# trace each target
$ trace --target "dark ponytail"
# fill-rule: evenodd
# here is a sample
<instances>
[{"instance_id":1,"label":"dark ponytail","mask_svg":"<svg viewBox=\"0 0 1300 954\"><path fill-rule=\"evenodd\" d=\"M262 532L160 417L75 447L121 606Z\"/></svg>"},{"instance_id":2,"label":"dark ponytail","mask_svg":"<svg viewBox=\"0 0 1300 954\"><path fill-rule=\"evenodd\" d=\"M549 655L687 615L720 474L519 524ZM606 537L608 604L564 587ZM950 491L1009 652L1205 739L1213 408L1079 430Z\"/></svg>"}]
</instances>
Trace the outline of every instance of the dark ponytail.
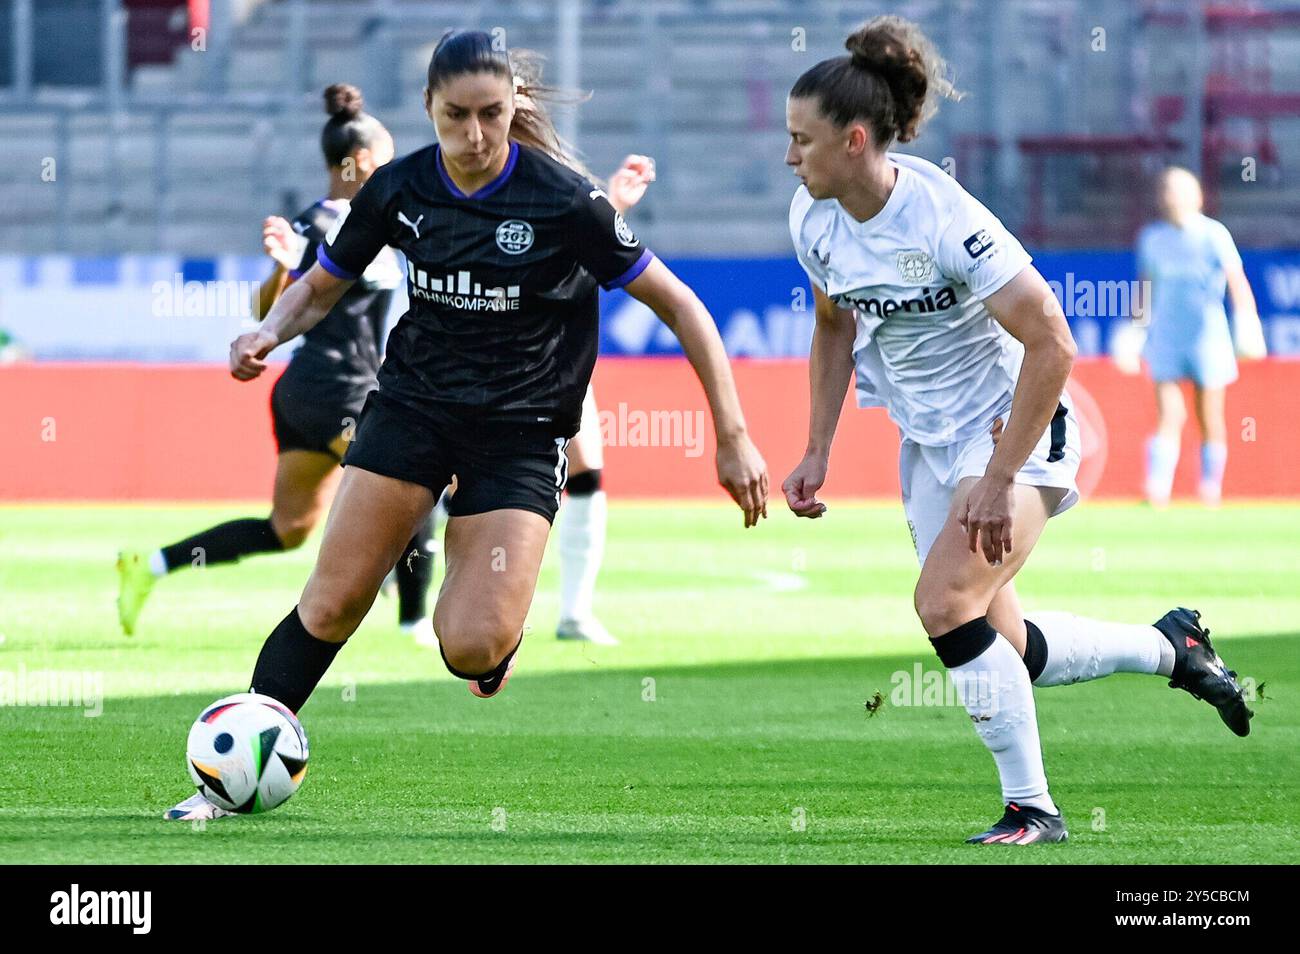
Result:
<instances>
[{"instance_id":1,"label":"dark ponytail","mask_svg":"<svg viewBox=\"0 0 1300 954\"><path fill-rule=\"evenodd\" d=\"M364 112L364 101L360 89L350 84L333 84L324 91L325 110L330 117L321 133L321 147L328 165L332 167L341 166L346 158L362 148L369 148L383 127L374 117Z\"/></svg>"},{"instance_id":2,"label":"dark ponytail","mask_svg":"<svg viewBox=\"0 0 1300 954\"><path fill-rule=\"evenodd\" d=\"M558 134L546 104L575 105L589 98L589 94L570 92L541 84L542 56L528 50L506 50L495 47L492 36L484 31L452 30L444 34L434 51L427 71L427 88L431 93L455 76L469 73L486 72L506 79L513 89L515 111L508 135L510 139L543 152L595 182L594 178L578 156L576 149Z\"/></svg>"},{"instance_id":3,"label":"dark ponytail","mask_svg":"<svg viewBox=\"0 0 1300 954\"><path fill-rule=\"evenodd\" d=\"M893 15L873 18L854 31L844 43L850 55L822 61L801 75L790 92L792 97L816 97L822 112L839 128L859 119L868 122L877 146L886 146L894 141L907 142L915 139L923 122L936 112L938 98L960 98L946 75L947 65L932 43L915 23Z\"/></svg>"}]
</instances>

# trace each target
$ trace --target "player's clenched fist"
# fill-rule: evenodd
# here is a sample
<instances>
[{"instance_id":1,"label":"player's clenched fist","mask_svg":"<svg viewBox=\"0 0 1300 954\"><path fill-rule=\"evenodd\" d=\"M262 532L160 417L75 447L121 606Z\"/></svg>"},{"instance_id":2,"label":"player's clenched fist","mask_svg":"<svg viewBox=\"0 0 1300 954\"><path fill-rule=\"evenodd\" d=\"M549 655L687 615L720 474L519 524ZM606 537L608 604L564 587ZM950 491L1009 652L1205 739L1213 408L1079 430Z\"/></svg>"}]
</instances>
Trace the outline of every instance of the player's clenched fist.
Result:
<instances>
[{"instance_id":1,"label":"player's clenched fist","mask_svg":"<svg viewBox=\"0 0 1300 954\"><path fill-rule=\"evenodd\" d=\"M818 518L827 511L825 504L816 499L816 493L825 482L827 470L827 462L825 458L815 455L809 455L804 458L782 485L790 509L799 517Z\"/></svg>"},{"instance_id":2,"label":"player's clenched fist","mask_svg":"<svg viewBox=\"0 0 1300 954\"><path fill-rule=\"evenodd\" d=\"M277 337L261 329L242 334L231 343L229 363L232 376L241 381L253 380L265 370L266 366L264 359L279 343Z\"/></svg>"}]
</instances>

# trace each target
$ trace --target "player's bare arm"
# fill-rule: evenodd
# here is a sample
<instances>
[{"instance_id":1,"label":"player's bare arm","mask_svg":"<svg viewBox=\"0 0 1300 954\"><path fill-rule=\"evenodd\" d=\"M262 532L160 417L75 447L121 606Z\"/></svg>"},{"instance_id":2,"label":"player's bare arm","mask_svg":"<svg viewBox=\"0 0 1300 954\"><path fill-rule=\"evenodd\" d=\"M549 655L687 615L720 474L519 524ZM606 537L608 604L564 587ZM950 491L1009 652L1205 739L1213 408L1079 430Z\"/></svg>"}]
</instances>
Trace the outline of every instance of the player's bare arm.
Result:
<instances>
[{"instance_id":1,"label":"player's bare arm","mask_svg":"<svg viewBox=\"0 0 1300 954\"><path fill-rule=\"evenodd\" d=\"M280 216L267 216L263 223L263 250L275 263L275 268L265 281L259 285L255 304L256 310L255 316L260 320L269 313L274 303L293 280L289 275L302 258L302 243L289 222Z\"/></svg>"},{"instance_id":2,"label":"player's bare arm","mask_svg":"<svg viewBox=\"0 0 1300 954\"><path fill-rule=\"evenodd\" d=\"M1248 360L1263 359L1268 353L1253 291L1242 267L1237 265L1224 268L1227 290L1232 308L1233 336L1238 356Z\"/></svg>"},{"instance_id":3,"label":"player's bare arm","mask_svg":"<svg viewBox=\"0 0 1300 954\"><path fill-rule=\"evenodd\" d=\"M783 484L788 506L799 517L819 518L828 508L814 496L824 483L827 474L829 455L848 385L852 378L854 361L852 353L855 325L852 311L838 307L819 289L814 286L815 322L809 362L810 390L810 411L809 438L804 458Z\"/></svg>"},{"instance_id":4,"label":"player's bare arm","mask_svg":"<svg viewBox=\"0 0 1300 954\"><path fill-rule=\"evenodd\" d=\"M1060 304L1038 271L1030 265L984 302L992 316L1025 346L1025 356L1014 393L1009 419L999 438L985 474L968 495L962 526L968 533L971 552L981 549L990 563L997 564L1012 547L1012 523L1014 478L1051 422L1077 350Z\"/></svg>"},{"instance_id":5,"label":"player's bare arm","mask_svg":"<svg viewBox=\"0 0 1300 954\"><path fill-rule=\"evenodd\" d=\"M248 381L258 377L266 367L264 359L274 348L308 331L322 320L352 285L354 280L339 279L317 264L289 287L278 299L258 329L241 335L232 342L230 352L230 371L237 380Z\"/></svg>"}]
</instances>

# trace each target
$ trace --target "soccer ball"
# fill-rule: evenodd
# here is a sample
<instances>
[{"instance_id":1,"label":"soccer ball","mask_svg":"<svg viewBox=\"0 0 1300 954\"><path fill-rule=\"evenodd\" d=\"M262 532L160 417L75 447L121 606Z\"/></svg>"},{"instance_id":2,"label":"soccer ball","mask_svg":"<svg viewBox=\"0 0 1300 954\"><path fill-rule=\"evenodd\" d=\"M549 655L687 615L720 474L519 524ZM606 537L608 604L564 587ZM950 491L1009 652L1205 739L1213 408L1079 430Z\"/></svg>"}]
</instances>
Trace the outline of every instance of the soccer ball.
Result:
<instances>
[{"instance_id":1,"label":"soccer ball","mask_svg":"<svg viewBox=\"0 0 1300 954\"><path fill-rule=\"evenodd\" d=\"M270 811L289 799L299 787L305 775L308 761L308 741L301 724L288 708L273 698L255 693L242 693L223 698L206 707L192 726L187 741L187 763L190 774L200 793L213 804L232 812L249 814Z\"/></svg>"}]
</instances>

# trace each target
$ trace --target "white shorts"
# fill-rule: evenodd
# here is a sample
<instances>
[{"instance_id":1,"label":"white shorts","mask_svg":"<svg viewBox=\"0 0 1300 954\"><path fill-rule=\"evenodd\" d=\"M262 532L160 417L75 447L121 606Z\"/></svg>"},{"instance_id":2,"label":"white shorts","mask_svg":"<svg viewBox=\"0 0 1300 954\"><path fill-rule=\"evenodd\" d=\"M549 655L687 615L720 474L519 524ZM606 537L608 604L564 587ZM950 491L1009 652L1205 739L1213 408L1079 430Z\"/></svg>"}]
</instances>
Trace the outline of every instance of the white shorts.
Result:
<instances>
[{"instance_id":1,"label":"white shorts","mask_svg":"<svg viewBox=\"0 0 1300 954\"><path fill-rule=\"evenodd\" d=\"M960 480L967 477L983 477L995 447L991 431L957 443L940 446L921 445L904 437L900 452L900 478L903 505L918 557L922 565L948 517L954 492ZM1075 481L1081 458L1080 432L1076 413L1068 397L1063 395L1053 420L1016 476L1016 483L1042 487L1063 489L1067 492L1051 516L1056 516L1072 506L1080 499Z\"/></svg>"}]
</instances>

